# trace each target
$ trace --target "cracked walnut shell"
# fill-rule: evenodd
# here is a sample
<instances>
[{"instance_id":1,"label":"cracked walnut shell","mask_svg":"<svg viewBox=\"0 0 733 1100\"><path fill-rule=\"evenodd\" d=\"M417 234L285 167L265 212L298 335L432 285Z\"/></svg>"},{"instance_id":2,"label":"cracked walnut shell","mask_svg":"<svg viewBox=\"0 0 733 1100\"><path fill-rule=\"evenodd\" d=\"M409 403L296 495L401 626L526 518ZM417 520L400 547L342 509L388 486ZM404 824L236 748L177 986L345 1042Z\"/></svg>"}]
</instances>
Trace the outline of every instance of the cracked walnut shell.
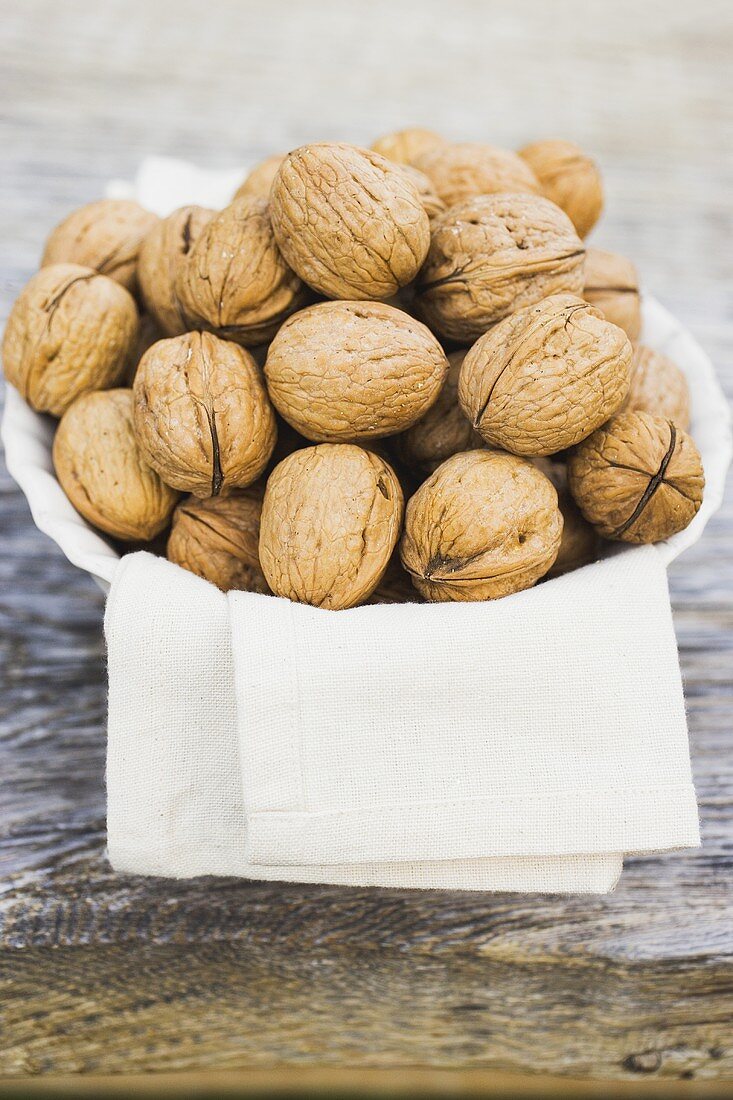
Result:
<instances>
[{"instance_id":1,"label":"cracked walnut shell","mask_svg":"<svg viewBox=\"0 0 733 1100\"><path fill-rule=\"evenodd\" d=\"M404 165L411 165L424 154L446 143L444 138L433 131L424 128L412 127L386 134L376 140L372 145L372 150L394 162Z\"/></svg>"},{"instance_id":2,"label":"cracked walnut shell","mask_svg":"<svg viewBox=\"0 0 733 1100\"><path fill-rule=\"evenodd\" d=\"M288 154L275 179L270 198L273 230L286 261L310 287L332 299L386 299L415 278L427 254L430 237L429 221L417 189L402 168L376 153L338 142L306 145Z\"/></svg>"},{"instance_id":3,"label":"cracked walnut shell","mask_svg":"<svg viewBox=\"0 0 733 1100\"><path fill-rule=\"evenodd\" d=\"M484 446L484 442L480 435L475 431L459 403L457 393L461 367L465 356L465 351L457 351L448 355L449 368L446 380L436 402L431 407L416 423L399 437L397 442L399 456L410 468L430 473L453 454Z\"/></svg>"},{"instance_id":4,"label":"cracked walnut shell","mask_svg":"<svg viewBox=\"0 0 733 1100\"><path fill-rule=\"evenodd\" d=\"M643 411L672 420L679 429L687 430L690 422L690 398L689 389L685 375L673 361L661 353L642 345L635 345L630 374L631 379L629 393L621 411Z\"/></svg>"},{"instance_id":5,"label":"cracked walnut shell","mask_svg":"<svg viewBox=\"0 0 733 1100\"><path fill-rule=\"evenodd\" d=\"M141 359L134 381L135 427L146 459L169 485L199 497L214 497L227 489L247 487L263 473L276 442L275 418L259 370L250 354L238 345L205 332L194 332L156 342Z\"/></svg>"},{"instance_id":6,"label":"cracked walnut shell","mask_svg":"<svg viewBox=\"0 0 733 1100\"><path fill-rule=\"evenodd\" d=\"M323 444L295 452L277 466L268 480L262 512L259 552L263 571L273 593L293 600L333 610L351 607L366 600L380 583L400 534L403 512L403 494L396 476L390 466L374 453L349 444Z\"/></svg>"},{"instance_id":7,"label":"cracked walnut shell","mask_svg":"<svg viewBox=\"0 0 733 1100\"><path fill-rule=\"evenodd\" d=\"M620 413L579 445L571 454L568 461L568 479L571 492L584 516L604 538L636 543L649 543L666 539L687 527L698 511L703 498L704 474L699 453L691 437L669 420L642 412Z\"/></svg>"},{"instance_id":8,"label":"cracked walnut shell","mask_svg":"<svg viewBox=\"0 0 733 1100\"><path fill-rule=\"evenodd\" d=\"M271 399L279 413L301 434L314 441L346 442L380 438L405 429L422 416L437 398L449 366L444 351L429 329L408 314L385 303L336 301L316 304L294 315L283 325L270 346L264 371Z\"/></svg>"},{"instance_id":9,"label":"cracked walnut shell","mask_svg":"<svg viewBox=\"0 0 733 1100\"><path fill-rule=\"evenodd\" d=\"M511 312L559 292L581 293L583 288L583 267L584 247L567 216L549 200L534 195L504 194L477 197L451 209L433 220L430 251L417 283L416 306L421 316L435 332L460 343L470 343Z\"/></svg>"},{"instance_id":10,"label":"cracked walnut shell","mask_svg":"<svg viewBox=\"0 0 733 1100\"><path fill-rule=\"evenodd\" d=\"M473 142L444 144L426 153L416 160L415 166L430 179L439 197L450 207L479 195L502 193L522 193L541 194L541 188L531 168L515 153L491 145Z\"/></svg>"},{"instance_id":11,"label":"cracked walnut shell","mask_svg":"<svg viewBox=\"0 0 733 1100\"><path fill-rule=\"evenodd\" d=\"M74 264L54 264L43 268L28 282L12 307L5 330L2 354L5 376L35 410L60 416L82 392L113 387L122 380L133 356L138 334L138 313L133 298L120 284L90 268Z\"/></svg>"},{"instance_id":12,"label":"cracked walnut shell","mask_svg":"<svg viewBox=\"0 0 733 1100\"><path fill-rule=\"evenodd\" d=\"M584 287L582 297L602 312L607 320L623 329L631 340L636 340L640 334L642 321L639 285L637 273L633 263L624 256L590 247L586 253Z\"/></svg>"},{"instance_id":13,"label":"cracked walnut shell","mask_svg":"<svg viewBox=\"0 0 733 1100\"><path fill-rule=\"evenodd\" d=\"M573 143L559 140L545 140L525 146L518 154L530 167L538 180L545 195L559 206L569 216L581 238L585 237L597 222L602 212L604 199L601 177L595 162Z\"/></svg>"},{"instance_id":14,"label":"cracked walnut shell","mask_svg":"<svg viewBox=\"0 0 733 1100\"><path fill-rule=\"evenodd\" d=\"M528 461L499 451L476 450L455 455L438 468L407 503L404 534L400 546L401 559L419 592L430 601L470 601L496 599L529 587L549 571L558 553L562 531L562 517L558 507L557 492L549 479Z\"/></svg>"},{"instance_id":15,"label":"cracked walnut shell","mask_svg":"<svg viewBox=\"0 0 733 1100\"><path fill-rule=\"evenodd\" d=\"M72 504L85 519L106 533L126 541L150 541L167 526L179 494L163 482L145 460L135 434L133 424L133 396L128 388L82 394L64 413L54 438L53 459L58 480Z\"/></svg>"},{"instance_id":16,"label":"cracked walnut shell","mask_svg":"<svg viewBox=\"0 0 733 1100\"><path fill-rule=\"evenodd\" d=\"M512 314L475 343L464 359L459 382L459 400L473 426L489 444L523 455L550 455L578 443L620 408L628 391L632 348L623 331L605 320L583 300L568 294L551 296L538 304Z\"/></svg>"},{"instance_id":17,"label":"cracked walnut shell","mask_svg":"<svg viewBox=\"0 0 733 1100\"><path fill-rule=\"evenodd\" d=\"M258 549L263 491L261 482L246 489L233 491L227 495L200 500L190 497L181 502L175 510L167 548L168 559L213 584L223 591L237 590L250 591L266 594L270 591L260 567Z\"/></svg>"},{"instance_id":18,"label":"cracked walnut shell","mask_svg":"<svg viewBox=\"0 0 733 1100\"><path fill-rule=\"evenodd\" d=\"M138 260L138 274L141 296L147 309L155 319L165 335L172 336L181 334L193 327L188 320L181 302L179 290L182 273L189 254L204 227L214 215L214 211L199 206L191 205L180 208L159 222L143 241Z\"/></svg>"}]
</instances>

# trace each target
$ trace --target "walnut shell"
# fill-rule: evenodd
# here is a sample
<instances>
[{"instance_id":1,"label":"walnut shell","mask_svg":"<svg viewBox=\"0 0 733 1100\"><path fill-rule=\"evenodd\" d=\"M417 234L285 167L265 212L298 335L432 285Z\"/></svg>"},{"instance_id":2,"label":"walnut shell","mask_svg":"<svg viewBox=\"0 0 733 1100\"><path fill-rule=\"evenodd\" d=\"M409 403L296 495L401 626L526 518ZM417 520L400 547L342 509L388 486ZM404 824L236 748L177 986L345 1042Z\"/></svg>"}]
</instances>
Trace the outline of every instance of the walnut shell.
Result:
<instances>
[{"instance_id":1,"label":"walnut shell","mask_svg":"<svg viewBox=\"0 0 733 1100\"><path fill-rule=\"evenodd\" d=\"M264 487L259 483L243 490L235 490L227 495L201 500L189 496L176 507L167 547L167 559L208 581L223 591L238 590L250 591L266 594L270 591L260 566L258 549L262 503Z\"/></svg>"},{"instance_id":2,"label":"walnut shell","mask_svg":"<svg viewBox=\"0 0 733 1100\"><path fill-rule=\"evenodd\" d=\"M518 154L529 166L538 180L545 195L565 211L573 223L580 237L585 237L597 222L603 210L604 200L602 181L597 165L576 145L568 141L544 140L525 146Z\"/></svg>"},{"instance_id":3,"label":"walnut shell","mask_svg":"<svg viewBox=\"0 0 733 1100\"><path fill-rule=\"evenodd\" d=\"M130 292L135 293L137 288L137 265L139 250L144 238L158 222L157 216L132 200L116 199L103 199L78 208L69 215L52 231L47 240L41 262L41 267L61 263L71 263L92 268L121 284Z\"/></svg>"},{"instance_id":4,"label":"walnut shell","mask_svg":"<svg viewBox=\"0 0 733 1100\"><path fill-rule=\"evenodd\" d=\"M355 606L369 597L381 580L399 536L403 514L403 494L393 469L377 455L354 445L324 444L295 452L278 465L268 479L262 514L259 551L262 569L273 592L296 601L334 610Z\"/></svg>"},{"instance_id":5,"label":"walnut shell","mask_svg":"<svg viewBox=\"0 0 733 1100\"><path fill-rule=\"evenodd\" d=\"M60 416L82 392L113 387L123 379L134 350L138 334L138 313L133 298L120 284L90 268L72 264L55 264L43 268L28 282L11 309L4 335L2 355L5 375L34 409Z\"/></svg>"},{"instance_id":6,"label":"walnut shell","mask_svg":"<svg viewBox=\"0 0 733 1100\"><path fill-rule=\"evenodd\" d=\"M275 417L259 370L246 349L208 333L194 332L157 342L141 359L134 384L136 430L147 461L169 485L200 497L217 496L221 491L250 485L262 474L276 443Z\"/></svg>"},{"instance_id":7,"label":"walnut shell","mask_svg":"<svg viewBox=\"0 0 733 1100\"><path fill-rule=\"evenodd\" d=\"M178 209L166 218L160 220L142 242L138 262L138 276L142 299L149 312L156 320L165 335L172 336L182 334L192 327L187 318L179 296L179 285L189 253L204 227L214 215L214 211L198 206L190 205Z\"/></svg>"},{"instance_id":8,"label":"walnut shell","mask_svg":"<svg viewBox=\"0 0 733 1100\"><path fill-rule=\"evenodd\" d=\"M433 149L445 144L445 139L432 130L416 127L412 127L386 134L376 140L371 147L374 151L390 160L403 165L411 165L424 154Z\"/></svg>"},{"instance_id":9,"label":"walnut shell","mask_svg":"<svg viewBox=\"0 0 733 1100\"><path fill-rule=\"evenodd\" d=\"M473 428L458 401L458 384L465 351L457 351L448 355L449 368L446 380L437 400L418 421L398 438L398 452L403 461L411 468L431 473L448 458L457 453L484 446L484 440Z\"/></svg>"},{"instance_id":10,"label":"walnut shell","mask_svg":"<svg viewBox=\"0 0 733 1100\"><path fill-rule=\"evenodd\" d=\"M590 247L586 252L583 297L603 313L606 319L622 328L633 341L640 335L642 321L639 285L636 269L629 259L621 255Z\"/></svg>"},{"instance_id":11,"label":"walnut shell","mask_svg":"<svg viewBox=\"0 0 733 1100\"><path fill-rule=\"evenodd\" d=\"M323 143L305 146L288 153L275 179L271 194L271 216L276 239L287 262L308 285L331 299L385 299L414 279L427 254L430 236L429 222L417 189L402 169L377 153L341 143Z\"/></svg>"},{"instance_id":12,"label":"walnut shell","mask_svg":"<svg viewBox=\"0 0 733 1100\"><path fill-rule=\"evenodd\" d=\"M495 599L529 587L547 572L558 554L562 530L562 517L558 507L556 490L550 481L528 461L496 451L476 450L454 455L439 467L408 502L403 536L400 546L401 559L419 592L431 601L469 601Z\"/></svg>"},{"instance_id":13,"label":"walnut shell","mask_svg":"<svg viewBox=\"0 0 733 1100\"><path fill-rule=\"evenodd\" d=\"M621 407L628 390L632 347L622 330L604 320L599 312L574 295L554 295L537 304L512 314L475 343L464 359L459 382L459 400L471 423L487 442L520 455L550 455L578 443Z\"/></svg>"},{"instance_id":14,"label":"walnut shell","mask_svg":"<svg viewBox=\"0 0 733 1100\"><path fill-rule=\"evenodd\" d=\"M424 173L409 165L404 165L403 170L416 187L423 206L430 221L446 211L446 204L439 198L430 180Z\"/></svg>"},{"instance_id":15,"label":"walnut shell","mask_svg":"<svg viewBox=\"0 0 733 1100\"><path fill-rule=\"evenodd\" d=\"M178 290L185 314L194 325L246 346L253 346L271 339L284 319L306 301L306 290L298 276L287 266L275 241L266 200L243 197L213 217L203 228L189 253L181 273Z\"/></svg>"},{"instance_id":16,"label":"walnut shell","mask_svg":"<svg viewBox=\"0 0 733 1100\"><path fill-rule=\"evenodd\" d=\"M552 294L563 292L582 293L584 247L567 216L549 200L531 195L512 194L477 197L451 209L433 220L430 250L417 284L416 308L433 330L450 339L463 343L471 342L512 311L532 304Z\"/></svg>"},{"instance_id":17,"label":"walnut shell","mask_svg":"<svg viewBox=\"0 0 733 1100\"><path fill-rule=\"evenodd\" d=\"M86 393L77 398L63 415L54 438L53 461L58 479L68 498L82 516L102 531L125 541L150 541L166 527L180 494L163 482L145 460L134 431L132 390L113 389L107 391Z\"/></svg>"},{"instance_id":18,"label":"walnut shell","mask_svg":"<svg viewBox=\"0 0 733 1100\"><path fill-rule=\"evenodd\" d=\"M643 411L672 420L679 429L687 430L690 422L690 397L688 384L685 375L673 361L661 353L642 345L635 345L630 372L630 390L621 411Z\"/></svg>"},{"instance_id":19,"label":"walnut shell","mask_svg":"<svg viewBox=\"0 0 733 1100\"><path fill-rule=\"evenodd\" d=\"M688 526L700 507L704 486L704 474L699 453L692 439L671 421L644 412L620 413L579 445L568 458L568 478L570 491L584 516L604 538L636 543L648 543L666 539Z\"/></svg>"},{"instance_id":20,"label":"walnut shell","mask_svg":"<svg viewBox=\"0 0 733 1100\"><path fill-rule=\"evenodd\" d=\"M243 197L252 197L269 200L272 184L286 154L274 154L259 163L251 170L235 193L233 202Z\"/></svg>"},{"instance_id":21,"label":"walnut shell","mask_svg":"<svg viewBox=\"0 0 733 1100\"><path fill-rule=\"evenodd\" d=\"M297 313L283 325L270 346L265 367L268 389L275 408L292 426L309 440L335 442L358 441L383 437L405 429L423 415L438 396L449 366L444 351L428 329L409 315L382 302L322 302Z\"/></svg>"},{"instance_id":22,"label":"walnut shell","mask_svg":"<svg viewBox=\"0 0 733 1100\"><path fill-rule=\"evenodd\" d=\"M491 145L473 142L444 144L427 152L416 160L415 166L429 177L439 197L450 207L479 195L502 193L522 193L541 194L541 188L531 168L515 153Z\"/></svg>"}]
</instances>

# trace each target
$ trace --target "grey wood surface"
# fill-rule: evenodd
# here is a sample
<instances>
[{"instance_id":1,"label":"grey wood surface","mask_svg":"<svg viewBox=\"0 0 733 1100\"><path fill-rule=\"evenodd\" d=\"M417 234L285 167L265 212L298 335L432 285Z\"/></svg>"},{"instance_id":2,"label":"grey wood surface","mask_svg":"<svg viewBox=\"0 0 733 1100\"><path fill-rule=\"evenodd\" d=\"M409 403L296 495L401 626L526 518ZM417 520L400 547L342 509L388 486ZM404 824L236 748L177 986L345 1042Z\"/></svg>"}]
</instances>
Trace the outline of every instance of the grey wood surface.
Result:
<instances>
[{"instance_id":1,"label":"grey wood surface","mask_svg":"<svg viewBox=\"0 0 733 1100\"><path fill-rule=\"evenodd\" d=\"M287 1062L498 1067L620 1079L733 1077L733 496L701 540L670 572L703 830L703 850L684 855L630 860L616 894L596 899L364 890L206 880L178 883L114 875L104 859L104 754L105 686L101 595L32 524L25 502L3 469L0 473L0 984L0 1075L156 1071ZM225 167L320 137L368 142L380 132L409 122L513 147L539 136L568 136L594 152L606 173L608 209L593 242L634 256L647 287L683 320L715 360L728 394L733 393L733 104L731 11L728 2L617 4L411 0L367 3L222 0L204 10L192 0L26 2L2 6L0 70L0 304L4 318L16 293L35 268L47 230L72 207L99 196L109 176L130 177L142 156L159 151Z\"/></svg>"}]
</instances>

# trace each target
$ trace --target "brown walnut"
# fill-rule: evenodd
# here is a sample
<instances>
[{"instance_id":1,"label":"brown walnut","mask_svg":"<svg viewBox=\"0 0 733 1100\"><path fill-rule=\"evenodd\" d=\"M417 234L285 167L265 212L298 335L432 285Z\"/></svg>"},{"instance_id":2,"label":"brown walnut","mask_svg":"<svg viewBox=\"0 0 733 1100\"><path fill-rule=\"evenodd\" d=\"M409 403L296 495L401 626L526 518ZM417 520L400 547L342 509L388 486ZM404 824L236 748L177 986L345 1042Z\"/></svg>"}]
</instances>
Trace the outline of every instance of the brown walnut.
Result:
<instances>
[{"instance_id":1,"label":"brown walnut","mask_svg":"<svg viewBox=\"0 0 733 1100\"><path fill-rule=\"evenodd\" d=\"M634 265L625 256L590 247L585 254L585 279L582 297L601 311L607 320L621 327L633 341L640 335L642 320L638 277Z\"/></svg>"},{"instance_id":2,"label":"brown walnut","mask_svg":"<svg viewBox=\"0 0 733 1100\"><path fill-rule=\"evenodd\" d=\"M120 284L90 268L74 264L54 264L43 268L29 281L12 307L5 330L2 355L5 375L34 409L60 416L82 392L113 387L122 380L133 355L138 335L138 313L133 298Z\"/></svg>"},{"instance_id":3,"label":"brown walnut","mask_svg":"<svg viewBox=\"0 0 733 1100\"><path fill-rule=\"evenodd\" d=\"M477 197L451 209L433 220L430 250L417 284L416 308L430 327L443 336L464 344L474 340L509 313L559 292L581 293L583 288L583 267L584 247L567 216L549 200L533 195L510 194Z\"/></svg>"},{"instance_id":4,"label":"brown walnut","mask_svg":"<svg viewBox=\"0 0 733 1100\"><path fill-rule=\"evenodd\" d=\"M413 127L389 133L377 139L372 146L372 150L394 162L405 165L411 165L424 154L433 149L445 144L445 139L433 131L417 127Z\"/></svg>"},{"instance_id":5,"label":"brown walnut","mask_svg":"<svg viewBox=\"0 0 733 1100\"><path fill-rule=\"evenodd\" d=\"M135 427L146 459L169 485L199 497L217 496L221 491L249 486L263 473L276 442L275 418L260 372L250 354L238 345L207 333L194 332L157 342L143 355L134 381Z\"/></svg>"},{"instance_id":6,"label":"brown walnut","mask_svg":"<svg viewBox=\"0 0 733 1100\"><path fill-rule=\"evenodd\" d=\"M150 541L167 526L179 494L163 482L145 460L135 434L133 424L133 397L130 389L113 389L108 391L87 393L79 396L63 415L54 438L53 459L58 480L72 504L85 519L106 533L126 541Z\"/></svg>"},{"instance_id":7,"label":"brown walnut","mask_svg":"<svg viewBox=\"0 0 733 1100\"><path fill-rule=\"evenodd\" d=\"M550 455L578 443L621 407L628 390L632 348L623 331L602 318L599 312L574 295L554 295L537 304L512 314L478 340L465 356L459 382L459 400L473 426L488 443L520 455Z\"/></svg>"},{"instance_id":8,"label":"brown walnut","mask_svg":"<svg viewBox=\"0 0 733 1100\"><path fill-rule=\"evenodd\" d=\"M186 316L179 294L182 273L191 250L202 230L214 215L215 211L193 205L180 208L159 222L143 241L138 260L138 276L141 294L145 306L156 320L165 335L172 336L181 334L193 327Z\"/></svg>"},{"instance_id":9,"label":"brown walnut","mask_svg":"<svg viewBox=\"0 0 733 1100\"><path fill-rule=\"evenodd\" d=\"M404 165L403 170L416 187L421 201L427 215L430 220L445 212L447 206L439 197L435 191L431 181L424 173L409 165Z\"/></svg>"},{"instance_id":10,"label":"brown walnut","mask_svg":"<svg viewBox=\"0 0 733 1100\"><path fill-rule=\"evenodd\" d=\"M429 221L417 189L400 166L371 151L340 143L323 143L305 146L288 153L275 179L271 194L271 216L276 239L287 262L310 287L332 299L386 299L415 278L427 254L430 237Z\"/></svg>"},{"instance_id":11,"label":"brown walnut","mask_svg":"<svg viewBox=\"0 0 733 1100\"><path fill-rule=\"evenodd\" d=\"M458 401L458 384L465 351L456 351L448 355L449 367L447 377L437 400L418 421L398 438L398 452L401 458L410 468L430 473L453 454L484 446L484 440L473 428Z\"/></svg>"},{"instance_id":12,"label":"brown walnut","mask_svg":"<svg viewBox=\"0 0 733 1100\"><path fill-rule=\"evenodd\" d=\"M685 375L673 361L661 353L642 345L635 345L630 372L631 382L629 392L621 411L643 411L672 420L679 429L687 430L690 422L690 398L689 389Z\"/></svg>"},{"instance_id":13,"label":"brown walnut","mask_svg":"<svg viewBox=\"0 0 733 1100\"><path fill-rule=\"evenodd\" d=\"M522 193L541 194L541 188L531 168L515 153L491 145L473 142L444 144L427 152L416 160L415 166L429 177L439 197L450 207L479 195L502 193Z\"/></svg>"},{"instance_id":14,"label":"brown walnut","mask_svg":"<svg viewBox=\"0 0 733 1100\"><path fill-rule=\"evenodd\" d=\"M438 468L407 503L404 535L400 547L401 558L419 592L430 601L469 601L495 599L529 587L547 572L557 556L562 532L562 517L558 507L556 491L550 480L528 461L498 451L476 450L454 455Z\"/></svg>"},{"instance_id":15,"label":"brown walnut","mask_svg":"<svg viewBox=\"0 0 733 1100\"><path fill-rule=\"evenodd\" d=\"M86 205L72 212L53 230L47 239L41 263L42 267L59 263L71 263L89 267L115 280L134 294L137 288L137 264L140 247L144 238L158 222L157 216L130 199L103 199Z\"/></svg>"},{"instance_id":16,"label":"brown walnut","mask_svg":"<svg viewBox=\"0 0 733 1100\"><path fill-rule=\"evenodd\" d=\"M597 222L602 212L604 200L601 176L595 162L573 143L559 140L545 140L528 145L519 151L519 155L530 167L538 180L545 195L563 209L573 223L580 237L585 237Z\"/></svg>"},{"instance_id":17,"label":"brown walnut","mask_svg":"<svg viewBox=\"0 0 733 1100\"><path fill-rule=\"evenodd\" d=\"M276 154L266 158L251 170L235 193L233 201L246 197L253 197L268 200L274 179L284 158L284 154Z\"/></svg>"},{"instance_id":18,"label":"brown walnut","mask_svg":"<svg viewBox=\"0 0 733 1100\"><path fill-rule=\"evenodd\" d=\"M406 313L382 302L338 302L319 303L292 316L281 328L269 348L265 369L268 391L278 412L301 434L314 441L345 442L379 438L406 429L420 417L438 397L449 365L439 342L424 325Z\"/></svg>"},{"instance_id":19,"label":"brown walnut","mask_svg":"<svg viewBox=\"0 0 733 1100\"><path fill-rule=\"evenodd\" d=\"M262 514L259 553L263 571L273 593L293 600L333 610L351 607L368 599L381 580L399 536L403 514L403 494L392 468L378 456L359 447L345 444L323 444L295 452L281 462L268 479Z\"/></svg>"},{"instance_id":20,"label":"brown walnut","mask_svg":"<svg viewBox=\"0 0 733 1100\"><path fill-rule=\"evenodd\" d=\"M260 567L258 549L263 490L260 482L246 489L233 491L226 495L202 500L192 497L183 500L175 510L167 548L167 558L213 584L223 591L238 590L251 591L266 594L270 591Z\"/></svg>"},{"instance_id":21,"label":"brown walnut","mask_svg":"<svg viewBox=\"0 0 733 1100\"><path fill-rule=\"evenodd\" d=\"M691 437L669 420L643 412L620 413L579 445L569 456L568 465L569 488L584 516L604 538L636 543L649 543L666 539L688 526L700 507L704 486L704 474L699 453Z\"/></svg>"}]
</instances>

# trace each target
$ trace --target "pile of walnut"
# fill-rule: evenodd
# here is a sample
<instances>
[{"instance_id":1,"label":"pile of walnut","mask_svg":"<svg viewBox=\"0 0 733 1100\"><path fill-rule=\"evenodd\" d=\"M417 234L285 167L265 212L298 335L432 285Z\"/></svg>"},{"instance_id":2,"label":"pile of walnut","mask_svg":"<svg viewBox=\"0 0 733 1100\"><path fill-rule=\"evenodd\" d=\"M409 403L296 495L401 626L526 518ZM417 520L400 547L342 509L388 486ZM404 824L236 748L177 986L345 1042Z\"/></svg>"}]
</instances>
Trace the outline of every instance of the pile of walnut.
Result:
<instances>
[{"instance_id":1,"label":"pile of walnut","mask_svg":"<svg viewBox=\"0 0 733 1100\"><path fill-rule=\"evenodd\" d=\"M53 451L58 479L80 514L105 533L138 546L167 536L167 557L222 588L269 592L324 608L343 609L368 601L461 601L499 598L596 559L602 538L638 543L666 539L689 524L701 504L704 481L699 453L688 434L689 398L684 376L665 356L639 345L640 305L636 271L626 259L582 244L603 209L602 187L596 165L571 143L545 140L514 153L480 143L450 143L430 131L412 129L382 137L371 150L335 143L311 144L255 167L224 211L188 206L161 220L130 201L101 200L74 212L50 234L39 273L27 284L12 310L4 338L4 373L34 408L60 418Z\"/></svg>"}]
</instances>

